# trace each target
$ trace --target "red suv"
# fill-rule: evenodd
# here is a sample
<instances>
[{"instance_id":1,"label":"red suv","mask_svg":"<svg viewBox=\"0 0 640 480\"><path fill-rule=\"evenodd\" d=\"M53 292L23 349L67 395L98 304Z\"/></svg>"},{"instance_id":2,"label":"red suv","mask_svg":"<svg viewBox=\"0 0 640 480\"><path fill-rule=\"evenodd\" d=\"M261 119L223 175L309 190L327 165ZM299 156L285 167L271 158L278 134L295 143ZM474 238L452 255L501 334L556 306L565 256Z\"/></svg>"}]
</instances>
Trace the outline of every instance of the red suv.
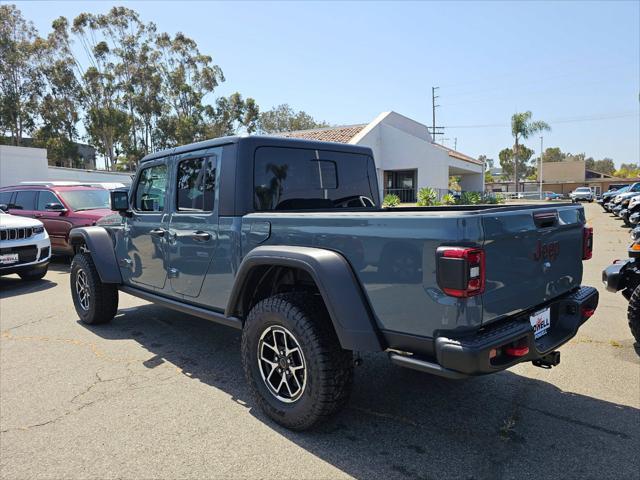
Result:
<instances>
[{"instance_id":1,"label":"red suv","mask_svg":"<svg viewBox=\"0 0 640 480\"><path fill-rule=\"evenodd\" d=\"M6 205L8 212L14 215L35 218L43 222L51 240L52 252L59 255L73 255L73 249L69 242L69 233L71 229L77 227L94 225L96 221L106 215L113 213L110 208L109 190L97 187L78 185L57 186L50 184L40 184L36 185L20 185L0 188L0 204Z\"/></svg>"}]
</instances>

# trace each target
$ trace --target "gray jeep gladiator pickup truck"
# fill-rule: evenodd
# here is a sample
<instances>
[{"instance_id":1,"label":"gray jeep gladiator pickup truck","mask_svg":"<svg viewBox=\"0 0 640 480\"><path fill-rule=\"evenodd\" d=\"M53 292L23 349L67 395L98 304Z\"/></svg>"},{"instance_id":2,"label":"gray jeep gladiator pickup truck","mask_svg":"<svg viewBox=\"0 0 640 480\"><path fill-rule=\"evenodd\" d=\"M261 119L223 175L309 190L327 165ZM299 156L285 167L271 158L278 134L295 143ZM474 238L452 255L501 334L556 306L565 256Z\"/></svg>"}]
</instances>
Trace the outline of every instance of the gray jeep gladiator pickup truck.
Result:
<instances>
[{"instance_id":1,"label":"gray jeep gladiator pickup truck","mask_svg":"<svg viewBox=\"0 0 640 480\"><path fill-rule=\"evenodd\" d=\"M275 421L291 429L306 429L338 410L348 399L358 352L386 352L394 364L454 379L497 372L527 360L546 368L559 364L558 348L572 338L597 307L598 293L594 288L582 286L583 260L591 257L592 230L586 226L583 208L578 205L486 205L381 209L376 169L370 148L341 144L257 136L221 138L154 153L143 158L130 192L112 191L113 222L72 230L71 238L77 252L72 262L70 283L74 304L81 321L91 324L110 322L117 310L119 291L242 330L241 354L246 378L259 406Z\"/></svg>"}]
</instances>

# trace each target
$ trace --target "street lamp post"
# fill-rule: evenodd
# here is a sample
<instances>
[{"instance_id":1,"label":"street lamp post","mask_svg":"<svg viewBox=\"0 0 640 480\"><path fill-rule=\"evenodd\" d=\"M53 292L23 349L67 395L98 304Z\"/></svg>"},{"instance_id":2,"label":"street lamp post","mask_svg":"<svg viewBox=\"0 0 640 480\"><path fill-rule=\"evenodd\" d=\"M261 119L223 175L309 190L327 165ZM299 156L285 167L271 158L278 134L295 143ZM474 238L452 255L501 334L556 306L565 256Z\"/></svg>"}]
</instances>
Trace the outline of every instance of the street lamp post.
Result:
<instances>
[{"instance_id":1,"label":"street lamp post","mask_svg":"<svg viewBox=\"0 0 640 480\"><path fill-rule=\"evenodd\" d=\"M540 136L540 148L539 175L540 198L542 201L543 197L543 179L542 175L543 161L542 157L543 153L543 136Z\"/></svg>"}]
</instances>

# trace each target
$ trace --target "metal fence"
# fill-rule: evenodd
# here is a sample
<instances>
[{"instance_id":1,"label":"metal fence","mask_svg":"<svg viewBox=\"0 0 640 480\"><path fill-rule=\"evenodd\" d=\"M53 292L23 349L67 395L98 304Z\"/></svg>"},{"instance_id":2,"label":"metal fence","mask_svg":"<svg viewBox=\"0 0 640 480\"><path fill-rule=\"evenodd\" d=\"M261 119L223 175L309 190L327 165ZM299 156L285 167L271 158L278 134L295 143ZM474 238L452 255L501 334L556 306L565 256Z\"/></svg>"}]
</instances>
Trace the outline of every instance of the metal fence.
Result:
<instances>
[{"instance_id":1,"label":"metal fence","mask_svg":"<svg viewBox=\"0 0 640 480\"><path fill-rule=\"evenodd\" d=\"M416 189L404 188L388 188L383 191L384 196L389 195L397 195L400 199L401 203L415 203L417 199L416 198Z\"/></svg>"}]
</instances>

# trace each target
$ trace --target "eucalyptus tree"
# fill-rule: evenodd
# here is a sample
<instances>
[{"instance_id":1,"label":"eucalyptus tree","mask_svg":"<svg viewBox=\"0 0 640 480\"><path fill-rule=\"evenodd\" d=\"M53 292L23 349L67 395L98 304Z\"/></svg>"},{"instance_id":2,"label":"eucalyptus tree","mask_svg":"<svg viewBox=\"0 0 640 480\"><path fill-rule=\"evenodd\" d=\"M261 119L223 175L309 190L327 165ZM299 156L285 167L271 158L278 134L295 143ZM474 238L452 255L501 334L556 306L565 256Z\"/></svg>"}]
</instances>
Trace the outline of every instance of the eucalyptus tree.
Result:
<instances>
[{"instance_id":1,"label":"eucalyptus tree","mask_svg":"<svg viewBox=\"0 0 640 480\"><path fill-rule=\"evenodd\" d=\"M329 124L323 121L317 121L310 115L303 111L296 111L287 104L281 104L267 111L260 113L258 124L258 130L263 133L271 133L311 129L329 127Z\"/></svg>"},{"instance_id":2,"label":"eucalyptus tree","mask_svg":"<svg viewBox=\"0 0 640 480\"><path fill-rule=\"evenodd\" d=\"M227 97L220 97L216 99L216 106L207 108L208 118L206 130L206 136L210 138L231 135L242 132L248 133L252 133L256 131L259 114L259 107L253 98L248 98L244 99L238 91Z\"/></svg>"},{"instance_id":3,"label":"eucalyptus tree","mask_svg":"<svg viewBox=\"0 0 640 480\"><path fill-rule=\"evenodd\" d=\"M518 153L514 155L514 148L505 148L499 152L499 160L503 175L507 178L512 178L516 183L527 176L529 162L534 152L525 146L526 145L519 144L516 151Z\"/></svg>"},{"instance_id":4,"label":"eucalyptus tree","mask_svg":"<svg viewBox=\"0 0 640 480\"><path fill-rule=\"evenodd\" d=\"M113 169L129 138L130 118L122 107L124 103L122 91L116 69L116 58L109 42L107 22L106 16L83 13L75 18L70 25L66 17L60 17L53 22L53 31L50 38L55 39L60 49L72 58L75 76L81 88L81 99L84 112L84 122L88 139L105 159L107 168ZM73 40L77 41L84 56L80 56L71 48Z\"/></svg>"},{"instance_id":5,"label":"eucalyptus tree","mask_svg":"<svg viewBox=\"0 0 640 480\"><path fill-rule=\"evenodd\" d=\"M180 32L173 37L165 32L155 37L155 46L158 52L157 66L161 79L161 94L168 107L158 125L159 135L165 146L191 142L202 139L206 134L205 116L212 113L212 108L206 108L205 99L225 78L219 66L215 64L210 56L201 54L195 41Z\"/></svg>"},{"instance_id":6,"label":"eucalyptus tree","mask_svg":"<svg viewBox=\"0 0 640 480\"><path fill-rule=\"evenodd\" d=\"M0 5L0 135L8 134L13 145L21 145L23 137L32 133L35 128L40 100L44 89L44 78L41 66L42 53L45 48L45 43L38 35L32 23L25 20L19 10L13 5Z\"/></svg>"},{"instance_id":7,"label":"eucalyptus tree","mask_svg":"<svg viewBox=\"0 0 640 480\"><path fill-rule=\"evenodd\" d=\"M514 168L514 176L516 192L518 191L518 159L522 154L521 150L519 147L520 140L525 140L538 133L550 130L550 126L545 121L532 121L532 111L525 111L527 112L514 113L511 119L511 125L512 135L515 141L513 146Z\"/></svg>"}]
</instances>

